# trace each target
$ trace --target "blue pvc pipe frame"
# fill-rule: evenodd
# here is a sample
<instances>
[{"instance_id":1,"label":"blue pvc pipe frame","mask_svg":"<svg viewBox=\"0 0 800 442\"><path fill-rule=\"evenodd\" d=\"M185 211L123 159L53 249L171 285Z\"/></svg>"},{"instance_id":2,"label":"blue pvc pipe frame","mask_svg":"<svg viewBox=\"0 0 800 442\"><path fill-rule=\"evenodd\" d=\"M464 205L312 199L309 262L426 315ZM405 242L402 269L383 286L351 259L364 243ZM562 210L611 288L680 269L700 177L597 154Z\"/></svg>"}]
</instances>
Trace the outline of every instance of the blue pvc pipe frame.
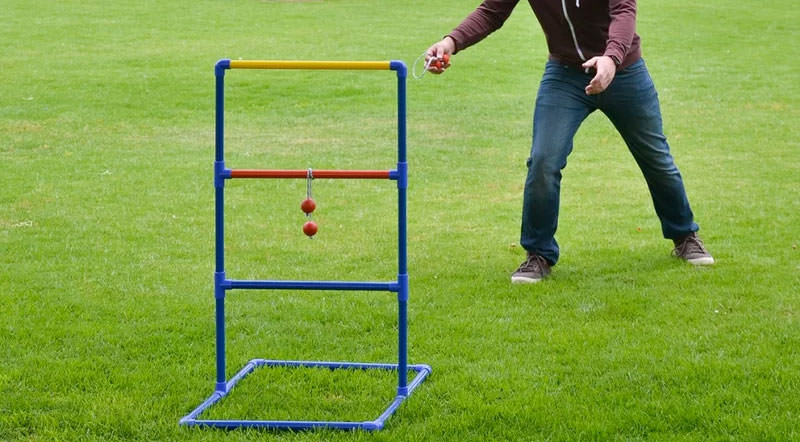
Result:
<instances>
[{"instance_id":1,"label":"blue pvc pipe frame","mask_svg":"<svg viewBox=\"0 0 800 442\"><path fill-rule=\"evenodd\" d=\"M299 430L318 428L380 430L400 405L425 379L431 372L431 367L423 364L409 365L407 358L407 305L409 296L407 260L407 209L406 108L406 89L407 67L403 61L360 62L356 61L266 61L221 59L215 66L216 88L216 126L214 175L215 197L215 233L216 261L214 277L214 293L216 304L216 380L214 393L180 421L181 425L215 427L229 429L244 427ZM244 280L234 280L226 278L224 252L224 181L233 178L231 169L226 169L224 159L224 76L227 69L326 69L349 70L396 70L398 94L397 113L398 122L397 133L398 147L397 169L389 171L388 179L397 180L398 196L398 275L396 281L380 282ZM225 340L225 292L235 289L334 290L384 291L397 293L398 305L398 364L272 360L253 359L229 380L226 379ZM389 405L375 420L359 422L353 421L292 421L270 420L211 420L198 418L202 413L225 397L241 379L263 366L270 367L301 367L363 370L374 369L398 371L398 384L396 396ZM409 384L407 377L408 370L417 373Z\"/></svg>"}]
</instances>

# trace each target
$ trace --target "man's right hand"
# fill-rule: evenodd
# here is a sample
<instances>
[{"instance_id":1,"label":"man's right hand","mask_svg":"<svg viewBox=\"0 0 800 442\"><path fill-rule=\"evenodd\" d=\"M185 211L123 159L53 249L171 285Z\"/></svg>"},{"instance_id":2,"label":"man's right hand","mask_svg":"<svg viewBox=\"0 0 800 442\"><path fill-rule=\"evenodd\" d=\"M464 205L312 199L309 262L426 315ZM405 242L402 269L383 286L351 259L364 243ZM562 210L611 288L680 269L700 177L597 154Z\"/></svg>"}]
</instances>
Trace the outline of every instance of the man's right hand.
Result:
<instances>
[{"instance_id":1,"label":"man's right hand","mask_svg":"<svg viewBox=\"0 0 800 442\"><path fill-rule=\"evenodd\" d=\"M454 38L447 36L433 45L426 51L425 61L428 66L428 71L435 74L441 74L450 66L449 57L456 50ZM443 63L434 65L434 63L429 63L430 59L442 60ZM446 61L444 55L448 56Z\"/></svg>"}]
</instances>

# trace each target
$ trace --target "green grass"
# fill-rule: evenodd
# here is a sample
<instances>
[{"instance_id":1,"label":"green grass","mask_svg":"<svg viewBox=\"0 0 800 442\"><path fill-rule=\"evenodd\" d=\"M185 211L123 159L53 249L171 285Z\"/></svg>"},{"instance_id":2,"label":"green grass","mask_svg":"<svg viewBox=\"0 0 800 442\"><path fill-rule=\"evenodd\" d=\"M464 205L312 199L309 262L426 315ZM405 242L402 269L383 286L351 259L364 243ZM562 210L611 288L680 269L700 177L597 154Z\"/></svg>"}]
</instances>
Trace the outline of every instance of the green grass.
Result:
<instances>
[{"instance_id":1,"label":"green grass","mask_svg":"<svg viewBox=\"0 0 800 442\"><path fill-rule=\"evenodd\" d=\"M508 276L525 255L517 244L532 106L546 51L535 19L523 1L500 32L457 56L447 75L409 82L409 165L410 362L430 364L435 371L378 433L316 431L303 433L195 430L178 427L177 421L210 394L214 383L213 258L213 66L217 59L414 59L476 6L462 2L248 1L51 2L6 0L0 8L0 74L0 398L0 440L547 440L800 441L800 323L800 199L799 10L788 0L750 4L728 0L707 3L639 1L639 26L647 62L660 93L666 129L705 240L719 264L700 270L671 259L639 171L610 123L597 113L584 123L564 175L559 234L564 254L551 279L535 286L510 286ZM227 157L230 167L392 168L394 159L394 82L392 73L234 71L227 75ZM239 181L228 183L228 273L233 278L393 280L395 270L393 183L317 180L314 187L320 233L312 242L301 234L304 181ZM393 296L378 293L230 292L228 299L228 376L253 358L394 362L396 321ZM208 415L225 418L362 420L375 418L393 396L393 374L263 368L251 375Z\"/></svg>"}]
</instances>

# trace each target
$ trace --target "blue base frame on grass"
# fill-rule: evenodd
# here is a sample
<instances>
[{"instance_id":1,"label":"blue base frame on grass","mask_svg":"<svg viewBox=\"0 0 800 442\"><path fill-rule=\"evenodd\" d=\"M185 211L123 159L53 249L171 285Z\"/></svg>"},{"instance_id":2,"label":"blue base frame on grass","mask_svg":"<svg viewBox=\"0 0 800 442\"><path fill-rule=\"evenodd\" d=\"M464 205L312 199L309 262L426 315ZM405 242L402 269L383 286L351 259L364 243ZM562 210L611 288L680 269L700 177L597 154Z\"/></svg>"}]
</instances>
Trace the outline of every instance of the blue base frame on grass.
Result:
<instances>
[{"instance_id":1,"label":"blue base frame on grass","mask_svg":"<svg viewBox=\"0 0 800 442\"><path fill-rule=\"evenodd\" d=\"M385 410L375 420L359 422L337 421L241 420L226 420L198 419L197 417L225 397L238 382L260 367L302 367L327 368L331 370L342 369L364 370L373 369L394 371L398 369L398 364L334 362L295 361L255 359L246 364L226 385L226 391L216 391L204 402L189 414L180 420L180 424L191 426L206 426L227 429L246 427L273 429L307 430L317 428L327 428L347 430L364 430L371 431L383 429L386 421L423 380L431 373L431 368L426 365L410 365L406 368L417 373L408 386L406 394L398 394Z\"/></svg>"}]
</instances>

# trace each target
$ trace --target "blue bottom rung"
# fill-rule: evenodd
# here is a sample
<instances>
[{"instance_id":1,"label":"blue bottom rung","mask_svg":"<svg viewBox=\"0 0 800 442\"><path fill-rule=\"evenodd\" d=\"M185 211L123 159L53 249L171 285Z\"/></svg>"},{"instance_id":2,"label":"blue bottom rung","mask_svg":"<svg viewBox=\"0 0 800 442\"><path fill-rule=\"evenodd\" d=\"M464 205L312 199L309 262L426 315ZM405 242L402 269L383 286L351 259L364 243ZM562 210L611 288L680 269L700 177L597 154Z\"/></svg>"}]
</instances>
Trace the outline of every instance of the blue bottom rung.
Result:
<instances>
[{"instance_id":1,"label":"blue bottom rung","mask_svg":"<svg viewBox=\"0 0 800 442\"><path fill-rule=\"evenodd\" d=\"M350 281L299 281L277 280L225 280L223 283L226 289L273 289L296 290L341 290L364 291L379 291L398 292L400 286L396 281L388 282Z\"/></svg>"},{"instance_id":2,"label":"blue bottom rung","mask_svg":"<svg viewBox=\"0 0 800 442\"><path fill-rule=\"evenodd\" d=\"M398 364L338 362L301 361L253 359L248 363L224 385L225 390L218 389L198 407L180 420L180 425L195 426L206 426L227 429L250 428L304 430L316 428L327 428L349 430L359 429L371 431L383 429L386 421L402 403L431 372L431 367L423 364L413 365L408 365L407 369L417 373L410 383L400 391L408 392L404 395L399 392L386 409L373 421L356 422L338 421L292 421L270 420L227 420L197 419L201 414L218 402L230 392L236 384L259 367L307 367L318 368L367 370L371 369L388 370L398 370Z\"/></svg>"}]
</instances>

